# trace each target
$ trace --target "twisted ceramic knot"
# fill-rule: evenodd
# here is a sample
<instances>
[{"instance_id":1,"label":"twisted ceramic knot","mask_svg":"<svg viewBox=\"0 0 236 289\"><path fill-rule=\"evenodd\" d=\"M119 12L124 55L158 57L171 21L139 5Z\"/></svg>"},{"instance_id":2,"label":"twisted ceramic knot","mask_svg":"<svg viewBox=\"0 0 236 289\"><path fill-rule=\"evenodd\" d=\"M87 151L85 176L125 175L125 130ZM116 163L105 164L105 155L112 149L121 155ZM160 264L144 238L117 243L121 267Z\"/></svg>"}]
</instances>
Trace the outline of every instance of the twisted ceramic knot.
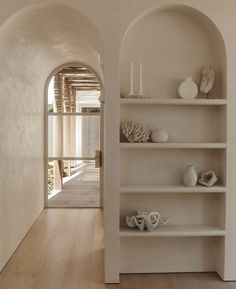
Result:
<instances>
[{"instance_id":1,"label":"twisted ceramic knot","mask_svg":"<svg viewBox=\"0 0 236 289\"><path fill-rule=\"evenodd\" d=\"M166 225L171 220L167 217L161 217L160 213L156 212L149 212L151 213L146 212L138 211L136 215L126 217L126 224L130 227L132 228L137 227L142 231L145 229L148 229L146 230L151 231L155 229L159 224Z\"/></svg>"}]
</instances>

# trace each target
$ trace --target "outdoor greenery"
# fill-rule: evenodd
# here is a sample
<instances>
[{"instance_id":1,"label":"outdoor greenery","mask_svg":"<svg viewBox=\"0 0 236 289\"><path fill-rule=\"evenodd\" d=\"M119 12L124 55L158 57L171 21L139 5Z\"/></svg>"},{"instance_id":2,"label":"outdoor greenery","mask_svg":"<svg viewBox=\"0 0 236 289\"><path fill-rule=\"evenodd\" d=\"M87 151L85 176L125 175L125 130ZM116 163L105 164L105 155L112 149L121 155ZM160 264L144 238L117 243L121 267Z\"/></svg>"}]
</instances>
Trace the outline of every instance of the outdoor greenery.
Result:
<instances>
[{"instance_id":1,"label":"outdoor greenery","mask_svg":"<svg viewBox=\"0 0 236 289\"><path fill-rule=\"evenodd\" d=\"M53 191L54 185L54 178L53 169L53 165L49 163L48 164L48 193L51 193Z\"/></svg>"}]
</instances>

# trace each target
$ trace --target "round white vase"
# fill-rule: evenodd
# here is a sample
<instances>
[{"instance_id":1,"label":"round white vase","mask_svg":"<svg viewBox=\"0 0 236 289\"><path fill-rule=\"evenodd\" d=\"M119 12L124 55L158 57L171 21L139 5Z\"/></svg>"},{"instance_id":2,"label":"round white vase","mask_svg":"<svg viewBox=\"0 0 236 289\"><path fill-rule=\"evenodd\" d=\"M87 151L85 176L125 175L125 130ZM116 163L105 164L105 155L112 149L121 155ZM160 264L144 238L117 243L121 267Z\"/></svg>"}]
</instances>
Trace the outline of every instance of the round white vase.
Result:
<instances>
[{"instance_id":1,"label":"round white vase","mask_svg":"<svg viewBox=\"0 0 236 289\"><path fill-rule=\"evenodd\" d=\"M183 182L185 186L193 187L194 186L198 183L197 182L198 177L195 169L194 166L190 165L191 166L188 166L183 175Z\"/></svg>"},{"instance_id":2,"label":"round white vase","mask_svg":"<svg viewBox=\"0 0 236 289\"><path fill-rule=\"evenodd\" d=\"M183 82L182 81L178 88L178 94L180 98L187 99L193 99L197 96L198 92L198 88L196 84L196 83L193 82L191 77L187 77Z\"/></svg>"},{"instance_id":3,"label":"round white vase","mask_svg":"<svg viewBox=\"0 0 236 289\"><path fill-rule=\"evenodd\" d=\"M160 143L167 142L168 140L168 133L163 129L156 129L158 130L154 130L151 134L151 138L152 142L156 143Z\"/></svg>"}]
</instances>

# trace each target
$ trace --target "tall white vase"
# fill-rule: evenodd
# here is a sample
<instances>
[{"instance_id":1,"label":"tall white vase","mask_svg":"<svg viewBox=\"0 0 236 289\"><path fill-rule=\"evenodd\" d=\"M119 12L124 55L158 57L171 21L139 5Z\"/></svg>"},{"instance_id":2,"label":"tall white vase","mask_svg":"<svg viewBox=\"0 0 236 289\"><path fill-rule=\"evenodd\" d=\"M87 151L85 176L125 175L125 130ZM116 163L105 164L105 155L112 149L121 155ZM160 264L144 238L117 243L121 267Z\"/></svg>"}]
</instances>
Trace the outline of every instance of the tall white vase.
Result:
<instances>
[{"instance_id":1,"label":"tall white vase","mask_svg":"<svg viewBox=\"0 0 236 289\"><path fill-rule=\"evenodd\" d=\"M191 166L188 166L183 175L183 182L185 186L193 187L194 186L198 183L197 182L198 177L195 169L194 166L190 165Z\"/></svg>"}]
</instances>

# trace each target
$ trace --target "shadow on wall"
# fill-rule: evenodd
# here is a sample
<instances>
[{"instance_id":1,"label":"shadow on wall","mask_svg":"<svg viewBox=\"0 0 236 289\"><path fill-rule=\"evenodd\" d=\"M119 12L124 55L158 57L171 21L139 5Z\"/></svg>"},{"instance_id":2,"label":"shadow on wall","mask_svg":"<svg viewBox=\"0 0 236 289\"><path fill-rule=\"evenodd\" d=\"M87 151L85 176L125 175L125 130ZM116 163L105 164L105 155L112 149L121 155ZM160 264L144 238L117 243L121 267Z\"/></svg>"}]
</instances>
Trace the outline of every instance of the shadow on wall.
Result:
<instances>
[{"instance_id":1,"label":"shadow on wall","mask_svg":"<svg viewBox=\"0 0 236 289\"><path fill-rule=\"evenodd\" d=\"M102 80L103 78L100 64L101 40L99 34L89 19L76 10L61 4L48 4L46 5L34 5L21 10L9 18L2 26L0 32L0 62L1 66L0 77L1 88L0 95L0 133L1 139L0 154L1 158L0 173L1 180L0 205L0 270L2 269L44 207L44 91L45 83L50 73L57 67L65 63L75 62L84 64L96 71Z\"/></svg>"}]
</instances>

